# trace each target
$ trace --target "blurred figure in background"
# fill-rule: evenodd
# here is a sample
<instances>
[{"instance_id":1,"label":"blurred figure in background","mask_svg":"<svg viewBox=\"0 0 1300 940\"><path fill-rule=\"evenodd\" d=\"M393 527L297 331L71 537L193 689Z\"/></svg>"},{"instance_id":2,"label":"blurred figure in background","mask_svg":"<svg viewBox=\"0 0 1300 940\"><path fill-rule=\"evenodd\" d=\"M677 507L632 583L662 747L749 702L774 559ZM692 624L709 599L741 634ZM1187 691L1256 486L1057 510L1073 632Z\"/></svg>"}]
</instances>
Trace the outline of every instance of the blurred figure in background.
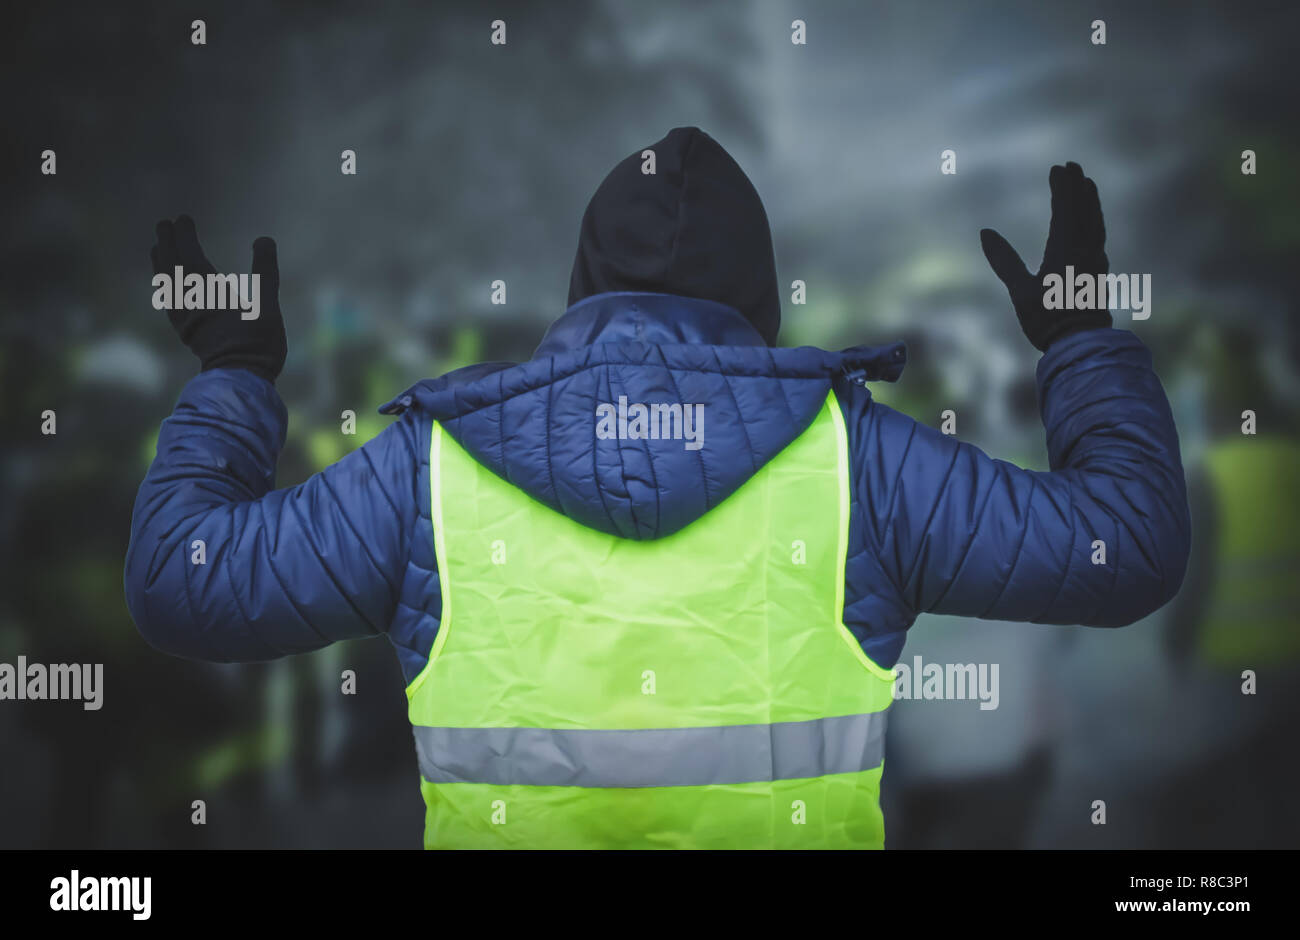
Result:
<instances>
[{"instance_id":1,"label":"blurred figure in background","mask_svg":"<svg viewBox=\"0 0 1300 940\"><path fill-rule=\"evenodd\" d=\"M1189 496L1196 522L1189 565L1188 589L1168 608L1163 635L1189 740L1181 770L1171 775L1152 801L1152 814L1159 819L1159 844L1180 845L1188 817L1198 816L1197 830L1212 830L1210 845L1240 845L1244 820L1262 805L1277 813L1254 839L1254 845L1282 847L1300 826L1300 813L1291 794L1300 759L1295 748L1295 728L1300 725L1300 445L1296 409L1275 391L1265 351L1271 346L1293 354L1294 337L1264 335L1259 325L1226 324L1199 329L1194 349L1209 393L1203 398L1209 440L1189 476ZM1212 781L1209 793L1197 788L1197 779ZM1203 833L1190 846L1207 845Z\"/></svg>"}]
</instances>

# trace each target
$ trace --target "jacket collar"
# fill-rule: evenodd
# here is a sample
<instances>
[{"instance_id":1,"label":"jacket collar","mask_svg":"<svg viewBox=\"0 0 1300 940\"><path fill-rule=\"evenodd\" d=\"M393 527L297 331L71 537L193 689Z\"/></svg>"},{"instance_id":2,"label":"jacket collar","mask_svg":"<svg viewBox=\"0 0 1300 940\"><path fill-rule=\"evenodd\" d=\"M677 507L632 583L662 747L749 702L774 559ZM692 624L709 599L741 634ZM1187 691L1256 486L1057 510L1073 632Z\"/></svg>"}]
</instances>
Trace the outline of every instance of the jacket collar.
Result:
<instances>
[{"instance_id":1,"label":"jacket collar","mask_svg":"<svg viewBox=\"0 0 1300 940\"><path fill-rule=\"evenodd\" d=\"M651 292L610 292L591 296L573 305L549 327L532 358L537 359L596 344L634 342L652 345L690 344L725 346L767 346L762 337L736 309L718 302Z\"/></svg>"},{"instance_id":2,"label":"jacket collar","mask_svg":"<svg viewBox=\"0 0 1300 940\"><path fill-rule=\"evenodd\" d=\"M418 383L379 408L380 413L393 415L419 404L441 421L554 382L559 377L601 365L645 366L647 349L658 348L656 362L688 369L698 369L702 352L726 374L792 379L840 376L852 383L898 380L907 358L902 342L881 346L855 346L834 353L811 347L768 347L756 329L735 308L716 302L657 293L639 292L612 292L592 296L572 306L550 326L529 362L480 362ZM698 347L719 347L708 353Z\"/></svg>"}]
</instances>

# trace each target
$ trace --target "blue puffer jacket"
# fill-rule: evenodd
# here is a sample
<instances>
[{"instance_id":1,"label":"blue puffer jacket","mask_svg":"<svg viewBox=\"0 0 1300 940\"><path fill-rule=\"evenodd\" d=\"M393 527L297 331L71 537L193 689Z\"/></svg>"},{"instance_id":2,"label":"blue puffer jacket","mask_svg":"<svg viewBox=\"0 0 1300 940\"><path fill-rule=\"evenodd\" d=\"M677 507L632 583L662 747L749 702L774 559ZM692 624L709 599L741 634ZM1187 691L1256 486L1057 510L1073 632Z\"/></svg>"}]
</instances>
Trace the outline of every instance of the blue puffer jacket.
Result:
<instances>
[{"instance_id":1,"label":"blue puffer jacket","mask_svg":"<svg viewBox=\"0 0 1300 940\"><path fill-rule=\"evenodd\" d=\"M1056 343L1039 362L1037 379L1052 471L1024 471L874 401L865 382L898 378L903 358L901 346L827 352L811 348L771 348L743 316L721 303L653 293L613 292L586 298L555 322L530 362L482 364L419 383L381 409L400 417L372 441L297 487L274 490L274 470L286 429L286 411L273 385L244 370L212 370L192 379L160 433L157 454L136 499L125 576L128 604L140 631L158 650L219 662L262 660L317 649L334 641L385 633L396 647L407 682L424 666L438 629L441 601L431 532L428 467L431 420L437 419L477 459L528 494L587 526L633 539L662 538L715 507L808 426L832 387L843 409L851 445L852 501L844 617L869 656L885 667L897 662L909 625L925 611L1007 620L1110 626L1132 623L1170 600L1182 582L1189 546L1188 506L1175 426L1147 348L1130 332L1108 328L1077 333ZM702 450L687 450L678 442L596 439L595 406L621 395L634 402L703 402L708 420ZM1107 543L1106 565L1091 564L1093 540ZM206 544L206 565L190 562L195 539Z\"/></svg>"}]
</instances>

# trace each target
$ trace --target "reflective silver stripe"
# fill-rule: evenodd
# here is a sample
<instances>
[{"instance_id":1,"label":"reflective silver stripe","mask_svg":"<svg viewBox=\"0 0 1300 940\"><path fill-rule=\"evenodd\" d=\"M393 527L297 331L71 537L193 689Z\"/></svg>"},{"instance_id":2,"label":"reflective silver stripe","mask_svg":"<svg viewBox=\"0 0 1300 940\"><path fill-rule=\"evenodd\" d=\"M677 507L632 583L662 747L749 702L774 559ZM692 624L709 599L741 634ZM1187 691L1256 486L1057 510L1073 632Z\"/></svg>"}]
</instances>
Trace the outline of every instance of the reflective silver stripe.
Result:
<instances>
[{"instance_id":1,"label":"reflective silver stripe","mask_svg":"<svg viewBox=\"0 0 1300 940\"><path fill-rule=\"evenodd\" d=\"M879 712L783 723L665 729L610 730L511 728L413 727L421 773L429 782L608 788L695 786L805 778L867 770L883 764L886 712Z\"/></svg>"}]
</instances>

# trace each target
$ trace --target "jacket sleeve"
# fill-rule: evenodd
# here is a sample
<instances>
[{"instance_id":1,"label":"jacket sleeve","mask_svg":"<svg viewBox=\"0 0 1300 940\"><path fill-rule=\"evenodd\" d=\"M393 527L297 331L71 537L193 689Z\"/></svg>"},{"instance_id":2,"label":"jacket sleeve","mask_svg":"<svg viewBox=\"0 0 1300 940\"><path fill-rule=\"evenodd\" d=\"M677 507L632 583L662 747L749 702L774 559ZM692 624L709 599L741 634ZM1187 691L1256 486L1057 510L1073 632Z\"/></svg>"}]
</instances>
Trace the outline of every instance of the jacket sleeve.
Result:
<instances>
[{"instance_id":1,"label":"jacket sleeve","mask_svg":"<svg viewBox=\"0 0 1300 940\"><path fill-rule=\"evenodd\" d=\"M914 614L929 612L1005 620L1118 627L1139 620L1171 599L1182 585L1191 540L1188 501L1173 416L1145 345L1128 330L1100 329L1076 333L1053 344L1038 364L1037 383L1051 472L1029 471L1002 461L878 403L868 402L854 416L854 487L869 542L904 605Z\"/></svg>"},{"instance_id":2,"label":"jacket sleeve","mask_svg":"<svg viewBox=\"0 0 1300 940\"><path fill-rule=\"evenodd\" d=\"M139 631L152 646L171 654L218 663L264 660L317 649L335 641L385 632L396 607L416 507L412 482L418 466L412 420L404 417L357 450L295 488L274 490L275 467L286 433L286 409L273 385L243 369L216 369L201 373L186 386L172 415L161 424L156 456L137 494L125 570L126 601Z\"/></svg>"}]
</instances>

